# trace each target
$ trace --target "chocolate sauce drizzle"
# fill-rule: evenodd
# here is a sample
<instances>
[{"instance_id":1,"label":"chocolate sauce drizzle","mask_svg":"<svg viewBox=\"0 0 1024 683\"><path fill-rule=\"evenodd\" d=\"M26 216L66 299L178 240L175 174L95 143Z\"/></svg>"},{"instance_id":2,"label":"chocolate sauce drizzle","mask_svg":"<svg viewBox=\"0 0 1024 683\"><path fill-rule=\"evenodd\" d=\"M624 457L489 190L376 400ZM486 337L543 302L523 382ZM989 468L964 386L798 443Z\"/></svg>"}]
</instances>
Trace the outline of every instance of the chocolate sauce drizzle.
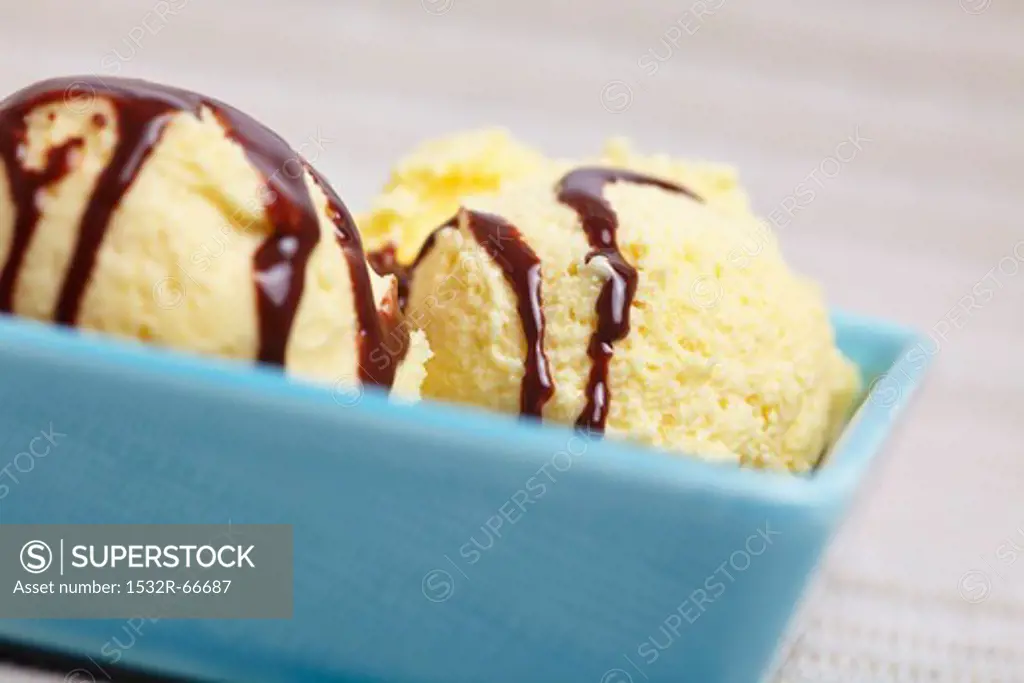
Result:
<instances>
[{"instance_id":1,"label":"chocolate sauce drizzle","mask_svg":"<svg viewBox=\"0 0 1024 683\"><path fill-rule=\"evenodd\" d=\"M403 327L404 336L400 341L402 350L398 358L392 357L386 362L378 362L381 352L386 350L384 343L384 330L377 308L370 281L368 266L360 235L353 217L337 193L321 174L309 164L303 164L327 199L328 215L334 226L335 239L346 259L350 275L357 322L359 326L358 338L359 359L359 378L361 382L390 388L393 384L399 360L403 359L408 347L408 328Z\"/></svg>"},{"instance_id":2,"label":"chocolate sauce drizzle","mask_svg":"<svg viewBox=\"0 0 1024 683\"><path fill-rule=\"evenodd\" d=\"M406 309L412 277L416 268L419 264L434 247L438 233L446 229L456 228L458 224L458 214L455 214L429 234L413 262L407 265L400 263L397 257L397 247L394 242L388 242L381 247L367 254L367 260L377 273L382 276L394 275L397 279L399 307L402 312Z\"/></svg>"},{"instance_id":3,"label":"chocolate sauce drizzle","mask_svg":"<svg viewBox=\"0 0 1024 683\"><path fill-rule=\"evenodd\" d=\"M481 247L502 271L517 298L517 309L527 346L520 392L520 415L541 417L543 408L554 392L548 359L544 350L545 322L543 307L540 259L526 243L518 229L503 218L493 214L462 209L459 214L453 216L429 234L413 262L407 265L400 263L397 258L397 247L391 242L368 254L368 260L380 275L395 275L398 280L400 305L403 311L407 305L411 280L418 266L432 250L441 231L458 227L461 213L470 232Z\"/></svg>"},{"instance_id":4,"label":"chocolate sauce drizzle","mask_svg":"<svg viewBox=\"0 0 1024 683\"><path fill-rule=\"evenodd\" d=\"M117 141L110 160L100 176L80 222L77 239L53 315L56 323L76 325L83 299L112 216L159 141L171 117L178 112L190 112L198 116L203 106L213 112L230 138L239 144L266 184L266 214L274 229L254 255L254 275L259 323L259 361L284 366L287 344L304 288L306 264L319 239L318 213L301 172L289 176L285 163L302 159L283 139L247 115L216 100L195 93L139 80L74 77L45 81L29 87L0 102L0 161L6 166L17 216L11 252L0 274L0 312L11 312L13 293L20 268L40 218L36 205L38 191L64 177L70 171L69 152L82 142L68 143L51 151L43 172L25 171L20 158L26 142L26 118L37 106L81 103L82 94L107 99L116 111ZM394 366L371 373L370 354L381 342L381 329L359 238L350 214L322 177L306 165L326 195L337 239L349 264L359 328L360 379L390 387L394 377Z\"/></svg>"},{"instance_id":5,"label":"chocolate sauce drizzle","mask_svg":"<svg viewBox=\"0 0 1024 683\"><path fill-rule=\"evenodd\" d=\"M541 289L542 285L540 259L523 239L518 229L499 216L478 211L465 211L465 220L476 241L500 268L516 295L519 318L526 339L527 349L520 392L520 414L541 418L543 406L553 396L554 388L544 347L545 321Z\"/></svg>"},{"instance_id":6,"label":"chocolate sauce drizzle","mask_svg":"<svg viewBox=\"0 0 1024 683\"><path fill-rule=\"evenodd\" d=\"M83 139L74 138L48 151L45 167L39 171L26 170L20 163L7 164L7 173L12 195L17 203L14 231L6 264L0 272L0 311L9 312L12 307L12 296L17 273L20 268L28 249L34 227L40 217L38 192L66 175L70 171L72 154L83 146ZM25 141L26 130L23 122L20 126L11 127L6 135L0 134L0 159L16 159ZM7 130L5 122L0 118L0 131ZM22 197L28 197L30 201L18 201Z\"/></svg>"},{"instance_id":7,"label":"chocolate sauce drizzle","mask_svg":"<svg viewBox=\"0 0 1024 683\"><path fill-rule=\"evenodd\" d=\"M627 170L597 167L583 167L569 172L557 183L556 190L558 200L575 211L579 217L591 248L586 258L587 263L598 256L606 259L612 270L612 275L603 285L596 303L597 324L588 346L588 355L592 362L586 389L586 406L576 420L576 427L591 432L604 432L611 396L608 384L609 365L614 352L613 344L626 338L630 329L630 309L636 293L638 278L636 269L626 261L617 244L618 217L610 203L603 197L603 189L608 183L623 182L652 186L686 195L698 201L703 201L696 194L679 185Z\"/></svg>"}]
</instances>

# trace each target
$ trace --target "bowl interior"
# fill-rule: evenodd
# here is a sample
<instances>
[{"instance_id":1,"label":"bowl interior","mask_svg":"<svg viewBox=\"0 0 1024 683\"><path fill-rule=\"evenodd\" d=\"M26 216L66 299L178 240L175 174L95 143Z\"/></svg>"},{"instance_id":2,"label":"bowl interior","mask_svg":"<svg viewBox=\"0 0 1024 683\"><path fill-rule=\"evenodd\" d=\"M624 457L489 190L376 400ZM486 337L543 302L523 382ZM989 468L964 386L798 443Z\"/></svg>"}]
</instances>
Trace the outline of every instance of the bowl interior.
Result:
<instances>
[{"instance_id":1,"label":"bowl interior","mask_svg":"<svg viewBox=\"0 0 1024 683\"><path fill-rule=\"evenodd\" d=\"M931 356L921 335L910 329L890 323L837 312L833 317L838 347L860 368L864 387L857 408L834 444L824 466L819 469L815 478L830 483L858 476L867 466L920 382Z\"/></svg>"}]
</instances>

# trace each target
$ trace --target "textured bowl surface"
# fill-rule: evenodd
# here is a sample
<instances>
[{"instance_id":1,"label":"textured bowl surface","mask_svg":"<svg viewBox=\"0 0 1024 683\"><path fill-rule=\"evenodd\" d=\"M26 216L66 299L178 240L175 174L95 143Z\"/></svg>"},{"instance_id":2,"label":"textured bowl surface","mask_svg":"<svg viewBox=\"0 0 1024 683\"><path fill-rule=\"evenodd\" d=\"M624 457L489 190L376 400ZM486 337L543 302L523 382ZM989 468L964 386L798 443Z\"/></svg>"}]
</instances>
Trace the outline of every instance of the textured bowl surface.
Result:
<instances>
[{"instance_id":1,"label":"textured bowl surface","mask_svg":"<svg viewBox=\"0 0 1024 683\"><path fill-rule=\"evenodd\" d=\"M926 354L914 363L915 333L885 323L838 314L833 317L840 345L874 386L819 473L805 478L731 468L615 442L588 442L563 427L530 425L496 415L443 405L393 405L372 390L358 396L291 382L272 370L191 357L0 316L0 434L13 443L51 424L69 437L51 457L41 461L0 499L0 523L283 523L295 525L295 618L285 621L161 621L150 627L124 655L124 664L189 676L253 682L365 681L431 683L756 681L762 678L809 576L900 410L920 381ZM123 621L6 621L0 621L0 638L86 656L122 631Z\"/></svg>"}]
</instances>

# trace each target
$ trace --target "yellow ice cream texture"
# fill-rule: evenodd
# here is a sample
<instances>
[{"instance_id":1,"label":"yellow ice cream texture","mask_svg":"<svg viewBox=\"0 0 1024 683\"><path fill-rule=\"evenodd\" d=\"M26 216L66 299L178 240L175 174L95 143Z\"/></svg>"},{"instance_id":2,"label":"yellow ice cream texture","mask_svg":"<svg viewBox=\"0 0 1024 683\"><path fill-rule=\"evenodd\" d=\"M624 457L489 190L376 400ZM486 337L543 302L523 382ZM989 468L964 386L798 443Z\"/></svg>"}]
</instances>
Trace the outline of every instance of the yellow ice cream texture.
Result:
<instances>
[{"instance_id":1,"label":"yellow ice cream texture","mask_svg":"<svg viewBox=\"0 0 1024 683\"><path fill-rule=\"evenodd\" d=\"M858 369L839 352L819 288L787 268L771 230L751 214L733 170L719 165L685 162L662 156L638 156L622 141L612 141L601 156L585 164L633 170L685 186L706 200L702 202L676 192L626 181L606 184L602 194L618 217L617 243L621 254L638 272L638 287L630 309L630 332L614 345L608 372L607 434L673 450L760 467L801 472L814 468L830 439L847 416L859 386ZM428 207L432 218L456 211L455 205L501 217L515 228L540 262L544 347L555 392L543 407L544 420L576 424L587 401L588 378L593 363L587 352L597 324L597 299L610 273L606 258L588 258L591 248L577 212L559 201L554 187L563 173L579 165L547 160L510 172L508 181L494 180L493 169L504 164L490 157L484 164L491 192L477 192L472 160L481 147L473 139L455 136L444 156L451 169L419 157L430 169L402 167L409 177L445 177L444 204L429 196L417 196L423 185L409 188L406 212L413 216L417 205ZM459 227L439 231L412 274L408 318L428 335L433 356L428 362L423 396L518 413L528 345L515 294L496 257L486 251L469 228L470 213L461 212ZM400 222L392 234L419 234L420 224L405 232Z\"/></svg>"},{"instance_id":2,"label":"yellow ice cream texture","mask_svg":"<svg viewBox=\"0 0 1024 683\"><path fill-rule=\"evenodd\" d=\"M158 141L110 218L75 320L78 327L187 351L235 359L256 359L259 345L257 298L254 282L254 255L273 229L265 200L269 188L240 145L226 134L225 126L205 107L198 113L173 111ZM110 98L98 96L41 103L15 124L25 127L19 162L25 171L42 172L52 152L71 142L67 174L35 192L40 215L11 289L11 313L45 321L52 320L86 211L100 177L114 155L119 138L118 109ZM326 196L305 170L301 173L319 216L320 236L306 267L302 295L287 343L284 366L289 374L325 383L358 383L358 330L350 268L336 242ZM9 168L0 163L0 267L9 265L18 211L12 193ZM394 384L396 393L417 396L428 351L421 334L416 334ZM380 277L370 272L375 307L390 331L397 323L395 279Z\"/></svg>"},{"instance_id":3,"label":"yellow ice cream texture","mask_svg":"<svg viewBox=\"0 0 1024 683\"><path fill-rule=\"evenodd\" d=\"M469 195L492 193L500 189L502 185L538 171L548 163L540 153L518 142L502 129L492 128L455 135L425 142L397 163L382 193L373 199L370 210L356 219L369 249L391 241L397 245L398 261L409 262L414 258L426 237L438 226L453 216L462 198Z\"/></svg>"}]
</instances>

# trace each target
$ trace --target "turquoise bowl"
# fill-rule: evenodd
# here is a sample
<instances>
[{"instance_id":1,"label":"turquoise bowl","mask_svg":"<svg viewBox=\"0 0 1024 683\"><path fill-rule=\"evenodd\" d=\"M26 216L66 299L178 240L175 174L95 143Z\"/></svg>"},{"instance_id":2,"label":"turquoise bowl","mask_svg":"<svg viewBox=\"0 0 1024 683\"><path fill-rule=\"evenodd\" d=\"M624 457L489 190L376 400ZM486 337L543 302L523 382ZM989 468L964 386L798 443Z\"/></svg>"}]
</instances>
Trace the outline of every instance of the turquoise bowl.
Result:
<instances>
[{"instance_id":1,"label":"turquoise bowl","mask_svg":"<svg viewBox=\"0 0 1024 683\"><path fill-rule=\"evenodd\" d=\"M49 425L66 436L47 458L41 458L0 496L0 523L282 523L294 525L294 612L292 620L159 621L133 633L123 620L0 620L0 639L82 658L76 681L102 680L113 663L110 644L116 637L118 665L185 677L239 682L534 683L749 683L764 679L801 593L902 408L921 379L928 357L915 333L886 323L839 314L833 318L841 348L858 364L872 389L822 468L807 478L738 469L613 441L586 441L570 429L438 404L396 405L371 389L359 394L295 383L272 369L199 358L0 316L0 465Z\"/></svg>"}]
</instances>

